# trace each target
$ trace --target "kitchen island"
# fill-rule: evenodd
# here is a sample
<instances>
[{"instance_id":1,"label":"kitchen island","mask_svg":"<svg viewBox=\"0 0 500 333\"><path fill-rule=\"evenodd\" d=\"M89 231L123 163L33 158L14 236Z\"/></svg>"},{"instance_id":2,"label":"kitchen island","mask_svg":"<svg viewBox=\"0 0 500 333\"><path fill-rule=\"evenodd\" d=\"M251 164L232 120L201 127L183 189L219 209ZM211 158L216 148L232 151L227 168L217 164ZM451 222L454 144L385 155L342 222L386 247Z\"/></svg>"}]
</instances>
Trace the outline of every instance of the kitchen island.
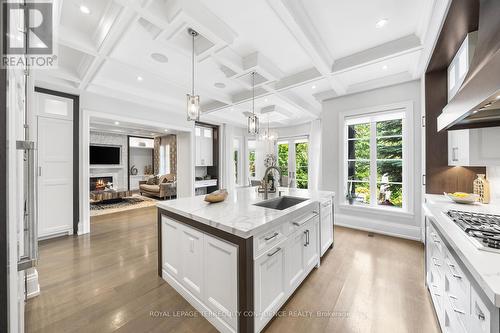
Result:
<instances>
[{"instance_id":1,"label":"kitchen island","mask_svg":"<svg viewBox=\"0 0 500 333\"><path fill-rule=\"evenodd\" d=\"M203 196L184 198L158 203L158 274L185 298L221 332L260 332L313 269L319 268L321 255L329 248L333 247L333 192L278 188L278 194L271 193L268 200L264 200L255 187L238 189L232 192L224 202L213 204L205 203Z\"/></svg>"}]
</instances>

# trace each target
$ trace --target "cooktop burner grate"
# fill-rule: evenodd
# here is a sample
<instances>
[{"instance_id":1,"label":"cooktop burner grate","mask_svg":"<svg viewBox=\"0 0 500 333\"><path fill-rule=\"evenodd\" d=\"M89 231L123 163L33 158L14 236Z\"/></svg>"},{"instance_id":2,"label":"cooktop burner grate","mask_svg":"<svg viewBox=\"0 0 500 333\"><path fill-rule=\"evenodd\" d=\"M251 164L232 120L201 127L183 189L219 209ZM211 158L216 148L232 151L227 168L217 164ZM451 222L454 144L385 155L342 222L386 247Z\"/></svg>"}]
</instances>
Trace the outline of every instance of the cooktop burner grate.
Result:
<instances>
[{"instance_id":1,"label":"cooktop burner grate","mask_svg":"<svg viewBox=\"0 0 500 333\"><path fill-rule=\"evenodd\" d=\"M500 249L500 215L478 213L451 210L446 213L462 230L470 236L475 238L483 244L483 246L495 249Z\"/></svg>"}]
</instances>

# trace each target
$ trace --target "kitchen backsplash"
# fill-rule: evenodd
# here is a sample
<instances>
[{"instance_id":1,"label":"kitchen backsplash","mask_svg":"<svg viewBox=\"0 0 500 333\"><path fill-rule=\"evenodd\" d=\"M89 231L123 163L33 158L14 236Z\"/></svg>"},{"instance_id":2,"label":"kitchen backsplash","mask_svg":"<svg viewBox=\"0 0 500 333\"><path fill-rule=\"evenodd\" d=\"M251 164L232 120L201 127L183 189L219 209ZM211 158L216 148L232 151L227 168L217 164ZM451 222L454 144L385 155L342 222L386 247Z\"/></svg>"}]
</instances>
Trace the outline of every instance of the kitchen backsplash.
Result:
<instances>
[{"instance_id":1,"label":"kitchen backsplash","mask_svg":"<svg viewBox=\"0 0 500 333\"><path fill-rule=\"evenodd\" d=\"M487 167L487 179L489 180L491 192L491 203L494 204L500 205L500 166L496 166L494 167Z\"/></svg>"}]
</instances>

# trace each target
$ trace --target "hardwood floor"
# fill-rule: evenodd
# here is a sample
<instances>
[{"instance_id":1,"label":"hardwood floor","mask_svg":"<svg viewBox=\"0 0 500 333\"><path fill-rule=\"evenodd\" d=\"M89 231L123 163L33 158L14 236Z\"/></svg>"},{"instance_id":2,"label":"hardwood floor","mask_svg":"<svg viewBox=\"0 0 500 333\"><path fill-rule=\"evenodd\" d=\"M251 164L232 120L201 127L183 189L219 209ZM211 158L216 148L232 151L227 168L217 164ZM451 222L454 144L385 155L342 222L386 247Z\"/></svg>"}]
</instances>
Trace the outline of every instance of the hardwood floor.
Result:
<instances>
[{"instance_id":1,"label":"hardwood floor","mask_svg":"<svg viewBox=\"0 0 500 333\"><path fill-rule=\"evenodd\" d=\"M41 294L26 304L26 332L217 332L214 328L165 282L157 276L156 208L144 208L131 211L92 218L90 235L45 241L40 244L39 274ZM267 332L440 332L423 281L423 247L420 243L378 235L369 238L366 232L337 227L335 231L335 248L324 256L320 270L314 270L285 306L280 314L267 328ZM187 317L183 313L195 314ZM158 311L153 316L150 311Z\"/></svg>"}]
</instances>

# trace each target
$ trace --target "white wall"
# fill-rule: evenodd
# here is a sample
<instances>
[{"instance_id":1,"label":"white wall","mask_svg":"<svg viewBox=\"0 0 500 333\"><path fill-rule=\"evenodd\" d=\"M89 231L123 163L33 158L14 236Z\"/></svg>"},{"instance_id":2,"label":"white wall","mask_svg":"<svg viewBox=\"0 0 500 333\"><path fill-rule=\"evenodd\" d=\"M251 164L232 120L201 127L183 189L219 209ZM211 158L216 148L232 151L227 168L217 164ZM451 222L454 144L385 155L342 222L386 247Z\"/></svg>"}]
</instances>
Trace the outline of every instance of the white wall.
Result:
<instances>
[{"instance_id":1,"label":"white wall","mask_svg":"<svg viewBox=\"0 0 500 333\"><path fill-rule=\"evenodd\" d=\"M420 122L421 114L420 81L418 80L401 84L323 101L321 120L322 124L322 167L320 183L320 189L336 191L335 223L341 225L414 239L420 239L421 211L421 191L420 180L422 172L421 163L421 129ZM342 129L339 113L346 111L392 104L409 101L413 104L414 120L413 128L414 176L414 188L408 193L409 199L413 201L413 212L406 214L381 212L374 209L338 205L345 202L345 195L343 188L343 184L339 184L339 161L342 157L341 152L342 143L339 138L339 133Z\"/></svg>"}]
</instances>

